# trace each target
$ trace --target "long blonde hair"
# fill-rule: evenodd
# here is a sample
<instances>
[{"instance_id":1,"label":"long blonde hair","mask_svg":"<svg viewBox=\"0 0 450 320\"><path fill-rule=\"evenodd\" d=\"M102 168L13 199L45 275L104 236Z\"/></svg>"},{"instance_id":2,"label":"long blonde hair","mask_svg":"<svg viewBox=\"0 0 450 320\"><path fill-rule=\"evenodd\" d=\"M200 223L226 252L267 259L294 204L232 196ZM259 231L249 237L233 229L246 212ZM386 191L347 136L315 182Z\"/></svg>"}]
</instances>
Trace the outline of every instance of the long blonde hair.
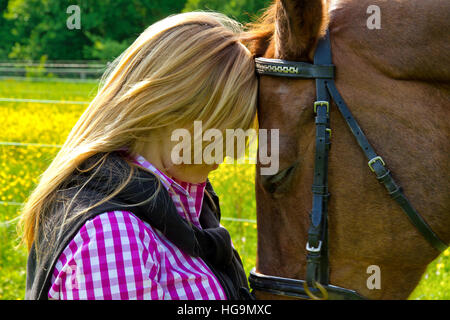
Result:
<instances>
[{"instance_id":1,"label":"long blonde hair","mask_svg":"<svg viewBox=\"0 0 450 320\"><path fill-rule=\"evenodd\" d=\"M148 27L111 65L103 77L99 92L75 124L62 147L45 172L23 207L19 226L23 233L23 239L29 249L36 240L47 209L54 199L57 191L67 179L88 158L99 153L108 153L126 146L132 153L137 153L146 141L170 128L191 126L194 120L202 120L204 128L249 128L254 125L256 110L257 84L252 54L240 43L241 25L221 14L209 12L191 12L171 16ZM76 214L82 214L113 197L122 190L132 177L133 170L107 198ZM122 172L115 172L119 177Z\"/></svg>"}]
</instances>

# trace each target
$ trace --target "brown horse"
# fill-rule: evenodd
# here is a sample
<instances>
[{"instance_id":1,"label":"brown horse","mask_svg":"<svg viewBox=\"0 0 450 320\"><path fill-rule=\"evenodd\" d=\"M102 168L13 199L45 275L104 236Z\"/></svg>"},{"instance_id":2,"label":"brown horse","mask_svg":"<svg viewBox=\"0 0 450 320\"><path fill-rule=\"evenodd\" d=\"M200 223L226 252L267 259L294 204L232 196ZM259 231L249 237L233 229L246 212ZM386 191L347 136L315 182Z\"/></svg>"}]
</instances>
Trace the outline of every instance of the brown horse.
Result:
<instances>
[{"instance_id":1,"label":"brown horse","mask_svg":"<svg viewBox=\"0 0 450 320\"><path fill-rule=\"evenodd\" d=\"M374 0L344 0L328 3L318 0L281 0L274 3L265 13L259 23L252 25L248 39L250 47L256 56L297 61L312 62L317 42L328 28L330 33L333 63L336 67L336 86L375 149L383 158L413 205L444 243L450 243L450 179L449 161L450 121L446 112L450 98L450 40L448 34L450 18L450 2L435 0L400 0L396 1ZM328 184L331 195L328 208L330 276L331 284L351 289L370 299L406 299L418 283L428 264L439 254L412 225L397 203L391 199L384 188L370 171L362 152L333 102L331 109L332 146L329 154ZM311 80L261 76L258 116L260 128L279 129L280 172L289 172L284 176L260 176L258 164L256 182L258 234L258 246L257 271L264 274L305 280L306 252L305 248L311 208L315 139L313 103L315 99L315 81ZM381 273L381 289L369 289L367 268L372 265L379 265ZM380 7L380 29L368 28L367 21L370 17L369 5ZM258 298L276 298L257 291Z\"/></svg>"}]
</instances>

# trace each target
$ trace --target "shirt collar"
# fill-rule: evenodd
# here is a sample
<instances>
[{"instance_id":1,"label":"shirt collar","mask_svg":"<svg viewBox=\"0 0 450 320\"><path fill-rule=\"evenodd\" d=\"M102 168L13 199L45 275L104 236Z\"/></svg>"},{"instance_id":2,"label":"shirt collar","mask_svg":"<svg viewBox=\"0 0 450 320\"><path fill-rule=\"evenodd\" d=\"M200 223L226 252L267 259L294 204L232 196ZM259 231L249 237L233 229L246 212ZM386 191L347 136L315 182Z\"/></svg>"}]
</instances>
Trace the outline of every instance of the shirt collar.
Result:
<instances>
[{"instance_id":1,"label":"shirt collar","mask_svg":"<svg viewBox=\"0 0 450 320\"><path fill-rule=\"evenodd\" d=\"M161 182L166 189L170 192L170 187L172 187L175 191L180 193L186 196L191 196L190 191L196 187L194 192L198 193L199 190L202 195L206 185L206 181L201 183L191 183L182 181L169 177L145 159L142 155L136 154L132 159L135 163L153 172L156 176L160 178ZM121 149L127 151L126 147Z\"/></svg>"}]
</instances>

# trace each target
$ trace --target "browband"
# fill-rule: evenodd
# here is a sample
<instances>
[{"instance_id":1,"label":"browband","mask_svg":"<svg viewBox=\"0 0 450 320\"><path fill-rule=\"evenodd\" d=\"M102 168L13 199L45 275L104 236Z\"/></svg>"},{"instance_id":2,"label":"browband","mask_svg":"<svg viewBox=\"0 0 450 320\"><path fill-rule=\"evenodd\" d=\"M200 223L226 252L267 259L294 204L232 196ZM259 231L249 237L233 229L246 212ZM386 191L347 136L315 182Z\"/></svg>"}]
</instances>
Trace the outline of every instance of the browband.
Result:
<instances>
[{"instance_id":1,"label":"browband","mask_svg":"<svg viewBox=\"0 0 450 320\"><path fill-rule=\"evenodd\" d=\"M261 75L267 75L287 77L302 78L317 78L330 79L334 78L335 69L335 65L318 65L302 62L296 62L284 60L277 59L255 58L255 62L256 68L257 73Z\"/></svg>"}]
</instances>

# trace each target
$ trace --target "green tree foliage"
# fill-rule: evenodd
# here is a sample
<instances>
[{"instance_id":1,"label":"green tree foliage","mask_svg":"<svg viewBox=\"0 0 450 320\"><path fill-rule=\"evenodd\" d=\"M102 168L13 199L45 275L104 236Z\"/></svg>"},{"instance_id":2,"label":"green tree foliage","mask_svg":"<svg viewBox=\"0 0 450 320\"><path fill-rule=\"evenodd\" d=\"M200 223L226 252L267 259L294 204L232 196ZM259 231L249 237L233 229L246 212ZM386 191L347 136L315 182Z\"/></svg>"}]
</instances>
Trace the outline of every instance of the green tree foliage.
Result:
<instances>
[{"instance_id":1,"label":"green tree foliage","mask_svg":"<svg viewBox=\"0 0 450 320\"><path fill-rule=\"evenodd\" d=\"M12 59L27 59L38 60L45 55L51 60L92 59L110 60L117 56L149 25L167 16L181 11L184 7L186 0L42 0L0 0L0 35L1 39L0 52L0 58L7 56ZM79 5L81 12L81 29L68 29L66 23L71 14L65 11L71 5Z\"/></svg>"},{"instance_id":2,"label":"green tree foliage","mask_svg":"<svg viewBox=\"0 0 450 320\"><path fill-rule=\"evenodd\" d=\"M217 0L188 0L185 7L183 11L204 10L211 10L221 12L243 23L249 22L255 20L256 16L260 13L262 9L268 7L272 2L272 0L223 0L225 1Z\"/></svg>"},{"instance_id":3,"label":"green tree foliage","mask_svg":"<svg viewBox=\"0 0 450 320\"><path fill-rule=\"evenodd\" d=\"M12 22L4 17L4 12L5 14L8 4L8 0L0 0L0 60L4 60L7 59L8 55L12 48L14 44L16 38L11 32Z\"/></svg>"}]
</instances>

